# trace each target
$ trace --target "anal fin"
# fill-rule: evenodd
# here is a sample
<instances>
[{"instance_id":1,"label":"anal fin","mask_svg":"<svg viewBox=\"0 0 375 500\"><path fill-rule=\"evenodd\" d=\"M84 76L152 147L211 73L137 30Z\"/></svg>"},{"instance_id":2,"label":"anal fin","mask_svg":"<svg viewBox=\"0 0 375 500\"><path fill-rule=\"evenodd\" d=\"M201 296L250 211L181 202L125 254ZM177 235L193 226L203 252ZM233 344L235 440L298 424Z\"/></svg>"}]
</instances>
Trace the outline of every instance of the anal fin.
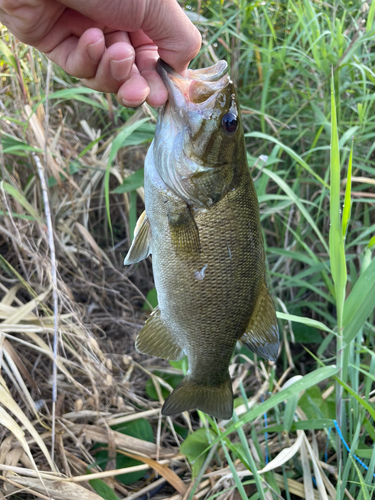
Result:
<instances>
[{"instance_id":1,"label":"anal fin","mask_svg":"<svg viewBox=\"0 0 375 500\"><path fill-rule=\"evenodd\" d=\"M151 233L150 224L145 211L144 211L139 218L136 225L134 234L134 238L130 248L126 256L124 261L124 265L128 265L136 263L148 257L151 252Z\"/></svg>"},{"instance_id":2,"label":"anal fin","mask_svg":"<svg viewBox=\"0 0 375 500\"><path fill-rule=\"evenodd\" d=\"M262 358L274 361L277 358L279 345L279 335L276 314L273 302L265 283L263 283L253 312L245 332L240 339L243 344Z\"/></svg>"},{"instance_id":3,"label":"anal fin","mask_svg":"<svg viewBox=\"0 0 375 500\"><path fill-rule=\"evenodd\" d=\"M170 360L178 360L183 358L184 354L182 349L178 344L173 334L168 329L161 317L161 310L157 307L153 312L136 338L135 346L138 352Z\"/></svg>"}]
</instances>

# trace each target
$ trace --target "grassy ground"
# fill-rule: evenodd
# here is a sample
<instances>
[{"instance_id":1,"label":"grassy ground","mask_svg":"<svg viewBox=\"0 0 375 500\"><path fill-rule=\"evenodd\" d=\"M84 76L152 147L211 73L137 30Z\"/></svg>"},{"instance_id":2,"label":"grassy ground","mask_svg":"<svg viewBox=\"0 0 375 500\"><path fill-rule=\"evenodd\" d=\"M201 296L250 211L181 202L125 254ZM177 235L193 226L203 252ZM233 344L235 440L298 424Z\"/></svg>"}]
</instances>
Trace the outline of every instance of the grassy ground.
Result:
<instances>
[{"instance_id":1,"label":"grassy ground","mask_svg":"<svg viewBox=\"0 0 375 500\"><path fill-rule=\"evenodd\" d=\"M180 379L185 366L140 356L134 351L134 339L155 301L150 260L124 270L122 263L143 205L142 163L155 127L155 112L144 106L136 112L120 108L111 96L90 92L32 49L19 43L1 27L0 50L1 199L0 206L0 362L0 478L3 497L72 499L163 498L246 499L369 499L373 497L375 464L375 361L373 309L375 302L374 218L375 126L374 104L375 2L339 2L335 4L295 0L280 2L210 1L185 5L201 30L205 44L193 67L202 67L224 57L229 63L242 105L250 165L256 184L267 251L268 278L278 312L282 346L277 364L266 364L244 349L237 349L231 367L236 397L236 411L230 422L218 422L197 411L167 420L160 417L161 402ZM45 149L45 123L48 131L48 145Z\"/></svg>"}]
</instances>

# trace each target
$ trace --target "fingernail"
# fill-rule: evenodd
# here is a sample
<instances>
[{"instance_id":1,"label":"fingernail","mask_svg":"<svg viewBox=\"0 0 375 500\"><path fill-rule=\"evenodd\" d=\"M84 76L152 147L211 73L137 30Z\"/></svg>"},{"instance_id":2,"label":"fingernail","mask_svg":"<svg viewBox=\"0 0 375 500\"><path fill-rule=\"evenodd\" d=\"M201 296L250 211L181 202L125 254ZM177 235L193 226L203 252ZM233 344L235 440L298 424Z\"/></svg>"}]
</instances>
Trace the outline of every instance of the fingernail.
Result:
<instances>
[{"instance_id":1,"label":"fingernail","mask_svg":"<svg viewBox=\"0 0 375 500\"><path fill-rule=\"evenodd\" d=\"M110 60L110 64L111 72L113 78L120 81L126 79L128 76L133 64L133 58L131 55L131 57L120 60Z\"/></svg>"},{"instance_id":2,"label":"fingernail","mask_svg":"<svg viewBox=\"0 0 375 500\"><path fill-rule=\"evenodd\" d=\"M122 101L123 106L128 107L134 107L133 103L130 102L123 98L121 98L121 103Z\"/></svg>"},{"instance_id":3,"label":"fingernail","mask_svg":"<svg viewBox=\"0 0 375 500\"><path fill-rule=\"evenodd\" d=\"M100 38L100 39L93 43L87 46L87 51L91 59L96 62L99 60L102 54L102 51L100 47L101 46L103 42L103 38Z\"/></svg>"},{"instance_id":4,"label":"fingernail","mask_svg":"<svg viewBox=\"0 0 375 500\"><path fill-rule=\"evenodd\" d=\"M123 105L123 106L133 108L140 106L144 103L146 99L145 99L142 101L127 101L126 99L122 98L121 97L121 101Z\"/></svg>"}]
</instances>

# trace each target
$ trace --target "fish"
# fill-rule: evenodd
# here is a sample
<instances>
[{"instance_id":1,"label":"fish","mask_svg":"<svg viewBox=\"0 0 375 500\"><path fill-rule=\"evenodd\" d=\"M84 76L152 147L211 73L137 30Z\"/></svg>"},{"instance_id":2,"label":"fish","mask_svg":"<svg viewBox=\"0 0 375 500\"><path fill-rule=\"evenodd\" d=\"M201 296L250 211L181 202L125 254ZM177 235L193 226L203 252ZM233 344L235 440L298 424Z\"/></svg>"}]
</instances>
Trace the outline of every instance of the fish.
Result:
<instances>
[{"instance_id":1,"label":"fish","mask_svg":"<svg viewBox=\"0 0 375 500\"><path fill-rule=\"evenodd\" d=\"M223 59L210 67L187 71L183 77L159 58L157 69L168 91L168 101L159 111L155 134L145 159L145 208L136 225L134 239L125 259L125 265L134 264L151 255L158 305L137 336L135 345L138 352L169 360L179 360L187 355L188 369L186 375L164 402L161 415L167 416L198 409L216 418L231 419L233 412L233 395L229 367L237 340L264 359L275 361L278 353L279 337L275 308L266 284L264 247L257 196L247 161L245 141L238 98L235 87L228 74L228 65Z\"/></svg>"}]
</instances>

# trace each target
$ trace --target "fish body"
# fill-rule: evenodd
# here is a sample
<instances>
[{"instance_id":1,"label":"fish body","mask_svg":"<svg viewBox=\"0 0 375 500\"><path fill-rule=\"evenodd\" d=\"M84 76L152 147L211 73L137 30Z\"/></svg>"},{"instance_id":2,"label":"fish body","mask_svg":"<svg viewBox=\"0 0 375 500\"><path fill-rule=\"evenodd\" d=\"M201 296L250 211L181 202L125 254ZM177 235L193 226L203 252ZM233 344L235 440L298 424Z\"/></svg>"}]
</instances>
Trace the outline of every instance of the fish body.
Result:
<instances>
[{"instance_id":1,"label":"fish body","mask_svg":"<svg viewBox=\"0 0 375 500\"><path fill-rule=\"evenodd\" d=\"M274 360L278 350L278 331L275 310L265 282L265 258L257 197L247 164L244 138L235 88L229 78L225 61L221 61L214 66L201 70L190 70L184 79L161 61L157 66L169 93L169 100L160 112L154 140L149 149L145 162L145 211L138 222L133 243L125 260L126 264L137 262L152 253L153 269L159 304L136 339L137 351L167 359L178 360L187 354L189 366L187 375L167 399L161 411L165 416L196 408L219 418L231 418L233 410L233 396L228 368L237 340L241 341L261 357Z\"/></svg>"}]
</instances>

